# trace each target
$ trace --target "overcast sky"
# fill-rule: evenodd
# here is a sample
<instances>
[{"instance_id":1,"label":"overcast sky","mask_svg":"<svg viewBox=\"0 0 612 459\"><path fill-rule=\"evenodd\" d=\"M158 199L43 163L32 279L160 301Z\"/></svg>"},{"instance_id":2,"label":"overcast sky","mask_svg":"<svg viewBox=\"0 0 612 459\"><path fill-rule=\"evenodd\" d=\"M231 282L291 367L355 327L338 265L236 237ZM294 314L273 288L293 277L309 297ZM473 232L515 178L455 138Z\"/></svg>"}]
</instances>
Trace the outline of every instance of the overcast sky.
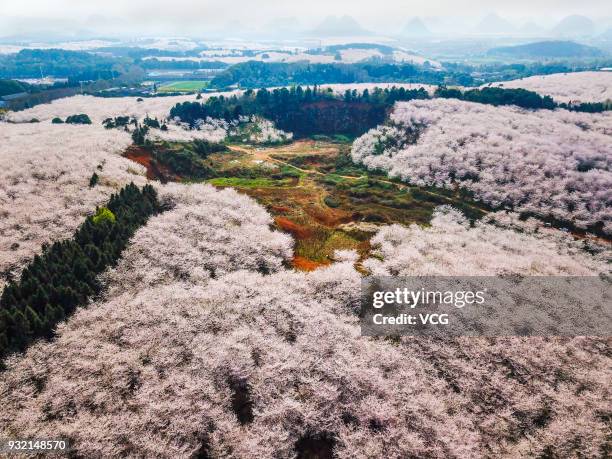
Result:
<instances>
[{"instance_id":1,"label":"overcast sky","mask_svg":"<svg viewBox=\"0 0 612 459\"><path fill-rule=\"evenodd\" d=\"M411 0L311 0L306 2L291 0L53 0L0 0L0 36L38 32L63 28L66 33L89 30L94 31L133 33L154 32L178 35L204 33L212 29L223 29L230 21L240 21L245 27L262 27L274 18L297 17L303 26L309 26L321 20L328 15L351 15L365 27L377 30L384 30L389 27L398 27L414 15L426 18L441 16L452 22L453 17L463 23L474 23L492 11L518 23L531 18L545 26L567 15L578 14L588 16L596 20L612 16L612 0L471 0L439 0L435 1Z\"/></svg>"}]
</instances>

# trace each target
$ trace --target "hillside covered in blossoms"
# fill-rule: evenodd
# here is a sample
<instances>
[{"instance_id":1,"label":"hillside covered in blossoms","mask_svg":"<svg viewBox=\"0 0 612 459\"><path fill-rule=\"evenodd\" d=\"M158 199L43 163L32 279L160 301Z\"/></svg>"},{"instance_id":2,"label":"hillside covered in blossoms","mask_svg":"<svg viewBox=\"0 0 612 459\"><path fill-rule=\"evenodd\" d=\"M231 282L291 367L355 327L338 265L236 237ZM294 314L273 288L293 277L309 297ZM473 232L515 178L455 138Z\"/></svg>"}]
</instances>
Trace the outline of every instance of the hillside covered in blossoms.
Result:
<instances>
[{"instance_id":1,"label":"hillside covered in blossoms","mask_svg":"<svg viewBox=\"0 0 612 459\"><path fill-rule=\"evenodd\" d=\"M471 191L476 198L496 208L505 207L543 218L548 217L568 222L580 228L593 228L609 235L612 230L610 196L612 177L610 149L612 117L608 114L579 114L561 110L526 111L515 108L505 108L461 101L436 99L432 101L416 101L397 104L388 124L371 131L354 142L351 158L371 168L385 169L392 176L420 185L453 186L457 184Z\"/></svg>"},{"instance_id":2,"label":"hillside covered in blossoms","mask_svg":"<svg viewBox=\"0 0 612 459\"><path fill-rule=\"evenodd\" d=\"M75 96L5 114L0 127L0 344L7 347L18 330L25 340L0 353L0 438L66 438L76 457L238 458L605 457L610 454L610 381L612 377L609 336L362 337L359 321L361 282L365 276L609 276L612 224L612 112L586 113L561 109L533 109L437 97L433 88L417 85L404 88L336 85L330 88L286 89L144 98ZM604 102L574 79L550 76L557 91L541 91L547 95L567 94L590 102ZM321 119L350 117L352 132L310 133ZM91 124L71 124L67 118L86 114ZM268 120L263 115L278 105L284 107ZM286 127L302 122L297 134Z\"/></svg>"}]
</instances>

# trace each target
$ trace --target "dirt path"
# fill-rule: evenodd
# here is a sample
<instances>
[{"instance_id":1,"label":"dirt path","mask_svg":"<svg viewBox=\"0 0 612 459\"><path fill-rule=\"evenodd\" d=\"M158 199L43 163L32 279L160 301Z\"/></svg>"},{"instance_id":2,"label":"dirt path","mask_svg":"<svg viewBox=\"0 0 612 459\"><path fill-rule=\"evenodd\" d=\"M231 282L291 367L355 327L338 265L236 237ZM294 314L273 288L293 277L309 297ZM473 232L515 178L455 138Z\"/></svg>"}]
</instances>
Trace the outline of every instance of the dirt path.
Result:
<instances>
[{"instance_id":1,"label":"dirt path","mask_svg":"<svg viewBox=\"0 0 612 459\"><path fill-rule=\"evenodd\" d=\"M317 170L308 169L304 169L282 160L273 157L270 155L279 153L278 149L267 148L259 150L246 148L236 145L231 145L228 149L250 155L256 160L270 162L287 166L308 175L312 175L325 176L326 174ZM444 195L419 188L420 192L443 200L453 205L456 201ZM409 189L414 187L389 180L374 178L369 179L381 183L391 184L401 190ZM367 175L353 176L334 174L339 177L349 180L357 181L368 177ZM487 214L490 212L477 206L465 204L474 210ZM290 153L290 151L283 151L283 153ZM296 152L296 155L301 154ZM324 155L324 152L319 153Z\"/></svg>"}]
</instances>

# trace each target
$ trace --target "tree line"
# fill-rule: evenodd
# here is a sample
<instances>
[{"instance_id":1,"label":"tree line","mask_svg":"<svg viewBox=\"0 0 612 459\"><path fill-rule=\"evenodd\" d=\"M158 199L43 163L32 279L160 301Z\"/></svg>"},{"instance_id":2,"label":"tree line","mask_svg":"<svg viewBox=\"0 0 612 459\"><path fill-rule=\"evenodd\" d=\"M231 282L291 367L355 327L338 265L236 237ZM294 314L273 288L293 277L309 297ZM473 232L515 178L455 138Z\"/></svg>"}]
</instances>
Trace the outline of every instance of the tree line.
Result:
<instances>
[{"instance_id":1,"label":"tree line","mask_svg":"<svg viewBox=\"0 0 612 459\"><path fill-rule=\"evenodd\" d=\"M121 189L118 194L113 194L105 207L97 208L94 216L89 216L76 232L72 239L56 242L49 246L43 246L42 255L36 255L23 271L19 279L10 281L6 286L0 298L0 359L13 352L21 352L37 338L51 338L56 325L74 312L77 306L86 304L90 297L100 292L101 287L96 275L116 263L129 240L140 226L144 225L148 218L161 210L156 192L152 186L146 185L141 189L132 183Z\"/></svg>"},{"instance_id":2,"label":"tree line","mask_svg":"<svg viewBox=\"0 0 612 459\"><path fill-rule=\"evenodd\" d=\"M595 70L612 65L609 58L588 60L569 60L537 62L525 64L511 63L493 63L476 65L465 63L443 62L441 68L434 68L430 65L420 65L409 63L398 63L372 60L368 62L350 64L345 63L314 64L307 62L288 63L251 61L236 64L222 71L211 81L211 87L222 89L232 86L251 88L293 85L291 84L306 85L338 83L381 82L397 82L443 85L479 86L485 83L523 78L535 75L543 75L590 70Z\"/></svg>"},{"instance_id":3,"label":"tree line","mask_svg":"<svg viewBox=\"0 0 612 459\"><path fill-rule=\"evenodd\" d=\"M257 115L273 121L279 129L291 132L297 137L319 134L331 135L335 134L360 135L384 121L388 108L398 101L430 98L425 89L411 90L396 87L388 89L377 88L371 92L367 89L363 92L347 90L343 96L338 96L330 89L322 89L317 86L304 88L299 86L291 88L248 90L241 95L211 97L204 102L184 102L173 107L170 112L170 118L177 118L193 127L200 121L209 117L229 121L237 119L244 115Z\"/></svg>"},{"instance_id":4,"label":"tree line","mask_svg":"<svg viewBox=\"0 0 612 459\"><path fill-rule=\"evenodd\" d=\"M375 88L371 91L346 90L343 95L338 95L330 89L322 89L318 86L310 87L295 86L290 88L249 90L240 95L210 97L205 102L185 102L174 106L170 112L170 118L177 118L195 128L199 120L204 120L209 117L229 121L238 119L244 115L257 115L273 121L279 129L292 133L298 138L317 134L332 135L340 134L358 136L383 123L389 110L395 102L432 98L424 88L408 90L402 87ZM487 87L480 89L463 90L439 85L433 97L452 98L495 106L504 105L514 105L528 109L547 109L564 108L576 111L595 112L610 109L609 104L586 104L576 105L558 104L549 96L542 96L535 92L523 89L515 89L496 87Z\"/></svg>"},{"instance_id":5,"label":"tree line","mask_svg":"<svg viewBox=\"0 0 612 459\"><path fill-rule=\"evenodd\" d=\"M496 87L487 87L480 89L475 89L464 91L456 88L438 87L435 93L435 97L446 98L450 98L496 106L505 105L515 105L523 108L532 109L553 109L558 106L550 96L541 96L535 92L523 89L511 89Z\"/></svg>"},{"instance_id":6,"label":"tree line","mask_svg":"<svg viewBox=\"0 0 612 459\"><path fill-rule=\"evenodd\" d=\"M577 104L557 103L551 96L542 96L535 92L520 88L487 87L480 89L462 90L455 88L449 88L441 86L435 90L435 97L446 98L453 98L461 100L497 106L504 105L514 105L528 109L545 109L552 110L558 108L579 112L598 113L612 109L612 103L581 103Z\"/></svg>"},{"instance_id":7,"label":"tree line","mask_svg":"<svg viewBox=\"0 0 612 459\"><path fill-rule=\"evenodd\" d=\"M236 64L218 74L211 82L211 87L218 88L224 88L235 85L244 88L251 88L277 86L284 86L292 84L309 85L332 83L349 83L382 81L411 82L427 84L443 84L448 76L445 72L441 72L431 68L412 64L379 63L349 64L345 63L323 64L312 64L308 62L284 63L270 63L255 61L250 61Z\"/></svg>"}]
</instances>

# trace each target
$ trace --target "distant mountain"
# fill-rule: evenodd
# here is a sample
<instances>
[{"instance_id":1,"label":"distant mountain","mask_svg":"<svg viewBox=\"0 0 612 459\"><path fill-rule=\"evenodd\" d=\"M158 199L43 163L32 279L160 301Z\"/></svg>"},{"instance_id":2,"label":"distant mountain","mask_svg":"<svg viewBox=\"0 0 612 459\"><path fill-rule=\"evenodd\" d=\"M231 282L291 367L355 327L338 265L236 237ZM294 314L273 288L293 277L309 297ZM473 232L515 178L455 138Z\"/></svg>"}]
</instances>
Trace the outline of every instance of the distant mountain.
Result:
<instances>
[{"instance_id":1,"label":"distant mountain","mask_svg":"<svg viewBox=\"0 0 612 459\"><path fill-rule=\"evenodd\" d=\"M596 27L593 21L585 16L573 15L565 18L558 23L552 30L553 34L560 36L591 36L595 34Z\"/></svg>"},{"instance_id":2,"label":"distant mountain","mask_svg":"<svg viewBox=\"0 0 612 459\"><path fill-rule=\"evenodd\" d=\"M475 27L474 32L481 34L497 34L512 33L516 32L516 28L510 23L496 14L492 13L487 16Z\"/></svg>"},{"instance_id":3,"label":"distant mountain","mask_svg":"<svg viewBox=\"0 0 612 459\"><path fill-rule=\"evenodd\" d=\"M309 35L324 36L357 36L368 35L372 33L364 29L353 17L346 15L341 17L335 16L329 16L320 24L309 32Z\"/></svg>"},{"instance_id":4,"label":"distant mountain","mask_svg":"<svg viewBox=\"0 0 612 459\"><path fill-rule=\"evenodd\" d=\"M420 18L415 17L409 21L403 29L401 33L403 36L410 37L427 37L432 35L432 33L423 22Z\"/></svg>"},{"instance_id":5,"label":"distant mountain","mask_svg":"<svg viewBox=\"0 0 612 459\"><path fill-rule=\"evenodd\" d=\"M544 28L543 28L531 21L524 24L524 25L520 27L519 32L528 35L536 35L544 33Z\"/></svg>"},{"instance_id":6,"label":"distant mountain","mask_svg":"<svg viewBox=\"0 0 612 459\"><path fill-rule=\"evenodd\" d=\"M487 54L493 56L503 56L517 58L557 58L580 57L599 57L605 55L603 51L597 48L569 41L543 41L522 45L506 47L499 47L490 49Z\"/></svg>"}]
</instances>

